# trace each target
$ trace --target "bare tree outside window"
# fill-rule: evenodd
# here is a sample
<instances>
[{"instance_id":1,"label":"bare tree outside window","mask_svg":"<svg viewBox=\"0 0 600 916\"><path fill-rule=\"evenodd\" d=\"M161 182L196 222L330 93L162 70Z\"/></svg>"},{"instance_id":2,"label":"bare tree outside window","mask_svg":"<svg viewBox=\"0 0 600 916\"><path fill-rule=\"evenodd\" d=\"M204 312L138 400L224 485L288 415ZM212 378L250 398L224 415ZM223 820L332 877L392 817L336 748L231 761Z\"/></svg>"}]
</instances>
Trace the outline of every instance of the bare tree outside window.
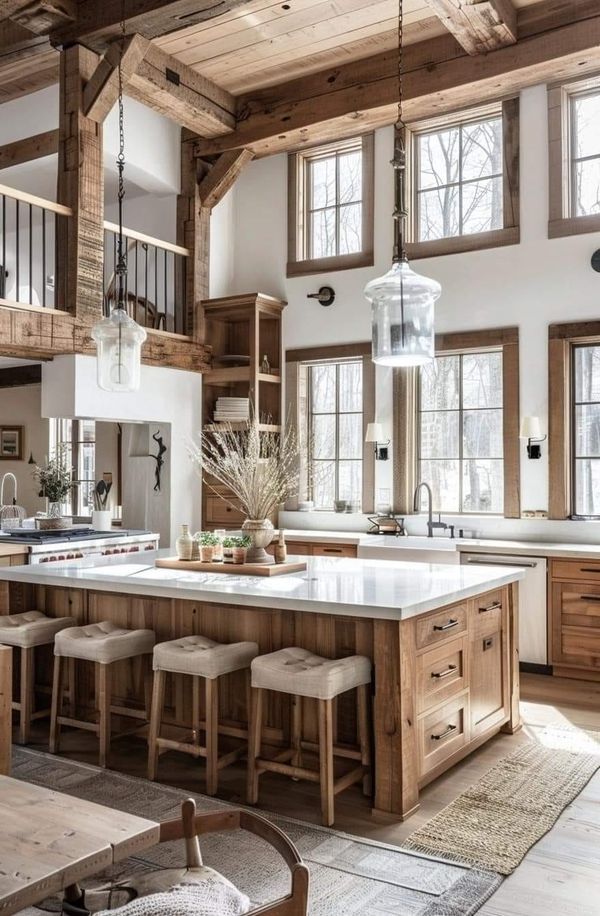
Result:
<instances>
[{"instance_id":1,"label":"bare tree outside window","mask_svg":"<svg viewBox=\"0 0 600 916\"><path fill-rule=\"evenodd\" d=\"M419 479L428 482L432 488L434 509L441 512L502 514L503 510L503 415L502 354L500 350L478 353L467 353L437 357L420 370Z\"/></svg>"},{"instance_id":2,"label":"bare tree outside window","mask_svg":"<svg viewBox=\"0 0 600 916\"><path fill-rule=\"evenodd\" d=\"M475 121L470 121L439 129L415 134L416 182L416 241L425 241L474 234L503 228L503 136L502 119L499 115Z\"/></svg>"},{"instance_id":3,"label":"bare tree outside window","mask_svg":"<svg viewBox=\"0 0 600 916\"><path fill-rule=\"evenodd\" d=\"M335 500L346 500L360 507L362 487L363 431L363 393L362 360L353 360L317 363L308 366L308 428L311 453L308 457L314 471L311 497L314 501L316 510L334 510Z\"/></svg>"},{"instance_id":4,"label":"bare tree outside window","mask_svg":"<svg viewBox=\"0 0 600 916\"><path fill-rule=\"evenodd\" d=\"M573 347L573 377L574 385L572 411L572 425L573 459L572 463L573 503L575 515L600 517L600 345L578 345Z\"/></svg>"},{"instance_id":5,"label":"bare tree outside window","mask_svg":"<svg viewBox=\"0 0 600 916\"><path fill-rule=\"evenodd\" d=\"M571 140L571 216L600 215L600 91L570 96Z\"/></svg>"},{"instance_id":6,"label":"bare tree outside window","mask_svg":"<svg viewBox=\"0 0 600 916\"><path fill-rule=\"evenodd\" d=\"M306 175L306 250L309 260L361 252L362 247L362 149L360 143L357 148L318 155L305 159Z\"/></svg>"}]
</instances>

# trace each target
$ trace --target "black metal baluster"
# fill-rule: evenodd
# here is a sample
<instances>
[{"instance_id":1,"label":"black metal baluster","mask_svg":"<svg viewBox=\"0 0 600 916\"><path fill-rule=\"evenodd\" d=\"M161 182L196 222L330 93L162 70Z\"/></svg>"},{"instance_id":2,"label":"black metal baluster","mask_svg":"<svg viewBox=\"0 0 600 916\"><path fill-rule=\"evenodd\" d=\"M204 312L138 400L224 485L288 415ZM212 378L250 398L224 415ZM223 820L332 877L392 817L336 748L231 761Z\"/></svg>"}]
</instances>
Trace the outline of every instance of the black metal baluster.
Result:
<instances>
[{"instance_id":1,"label":"black metal baluster","mask_svg":"<svg viewBox=\"0 0 600 916\"><path fill-rule=\"evenodd\" d=\"M144 296L145 306L145 324L148 328L148 244L144 243L143 245L145 257L145 266L144 270L145 276L145 292Z\"/></svg>"},{"instance_id":2,"label":"black metal baluster","mask_svg":"<svg viewBox=\"0 0 600 916\"><path fill-rule=\"evenodd\" d=\"M20 302L20 231L19 218L20 214L19 205L19 200L15 199L15 206L16 215L15 222L15 240L16 262L16 301Z\"/></svg>"},{"instance_id":3,"label":"black metal baluster","mask_svg":"<svg viewBox=\"0 0 600 916\"><path fill-rule=\"evenodd\" d=\"M155 317L155 321L158 326L158 257L158 251L156 247L157 246L153 246L154 252L154 297Z\"/></svg>"},{"instance_id":4,"label":"black metal baluster","mask_svg":"<svg viewBox=\"0 0 600 916\"><path fill-rule=\"evenodd\" d=\"M136 238L135 243L135 305L136 313L139 306L138 285L138 241Z\"/></svg>"},{"instance_id":5,"label":"black metal baluster","mask_svg":"<svg viewBox=\"0 0 600 916\"><path fill-rule=\"evenodd\" d=\"M2 297L6 297L6 278L7 274L6 265L6 199L5 195L2 195L2 292Z\"/></svg>"},{"instance_id":6,"label":"black metal baluster","mask_svg":"<svg viewBox=\"0 0 600 916\"><path fill-rule=\"evenodd\" d=\"M42 222L42 306L46 308L46 219L47 211L44 209L41 210ZM55 274L54 283L54 289L56 290L57 278ZM56 306L56 295L54 305Z\"/></svg>"},{"instance_id":7,"label":"black metal baluster","mask_svg":"<svg viewBox=\"0 0 600 916\"><path fill-rule=\"evenodd\" d=\"M167 285L167 253L166 249L163 249L163 270L164 274L163 281L164 309L164 329L168 331L168 323L169 325L168 316Z\"/></svg>"},{"instance_id":8,"label":"black metal baluster","mask_svg":"<svg viewBox=\"0 0 600 916\"><path fill-rule=\"evenodd\" d=\"M33 208L31 202L29 205L29 301L32 305L33 294L32 269L33 271L32 252L32 226Z\"/></svg>"}]
</instances>

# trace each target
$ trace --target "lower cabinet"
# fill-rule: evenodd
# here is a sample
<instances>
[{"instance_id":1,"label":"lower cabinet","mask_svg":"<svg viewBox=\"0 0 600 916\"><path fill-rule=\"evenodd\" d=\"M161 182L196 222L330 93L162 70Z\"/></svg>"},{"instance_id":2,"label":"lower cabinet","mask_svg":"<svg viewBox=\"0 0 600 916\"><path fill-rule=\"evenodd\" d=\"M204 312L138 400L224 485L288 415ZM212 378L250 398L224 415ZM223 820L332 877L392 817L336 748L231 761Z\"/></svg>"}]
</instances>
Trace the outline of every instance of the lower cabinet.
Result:
<instances>
[{"instance_id":1,"label":"lower cabinet","mask_svg":"<svg viewBox=\"0 0 600 916\"><path fill-rule=\"evenodd\" d=\"M287 543L287 549L288 555L303 556L309 556L357 557L357 546L352 544L340 544L325 542L302 542L289 540ZM268 552L272 554L274 551L274 545L269 545Z\"/></svg>"},{"instance_id":2,"label":"lower cabinet","mask_svg":"<svg viewBox=\"0 0 600 916\"><path fill-rule=\"evenodd\" d=\"M458 605L417 618L415 630L417 731L419 780L424 785L467 753L471 744L497 729L510 718L510 667L508 629L508 589L500 589Z\"/></svg>"},{"instance_id":3,"label":"lower cabinet","mask_svg":"<svg viewBox=\"0 0 600 916\"><path fill-rule=\"evenodd\" d=\"M550 566L550 579L551 657L554 675L600 679L600 564L593 561L552 560Z\"/></svg>"}]
</instances>

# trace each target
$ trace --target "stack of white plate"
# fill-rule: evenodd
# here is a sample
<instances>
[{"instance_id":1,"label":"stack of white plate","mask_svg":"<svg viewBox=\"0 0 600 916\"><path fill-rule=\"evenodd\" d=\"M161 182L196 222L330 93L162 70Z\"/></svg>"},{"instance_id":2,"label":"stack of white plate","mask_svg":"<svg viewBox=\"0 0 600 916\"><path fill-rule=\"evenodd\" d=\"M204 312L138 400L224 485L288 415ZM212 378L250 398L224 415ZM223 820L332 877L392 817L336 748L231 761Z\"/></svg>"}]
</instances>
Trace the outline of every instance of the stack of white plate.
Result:
<instances>
[{"instance_id":1,"label":"stack of white plate","mask_svg":"<svg viewBox=\"0 0 600 916\"><path fill-rule=\"evenodd\" d=\"M249 398L237 397L219 397L216 402L214 417L214 422L244 422L248 420L250 415L250 409Z\"/></svg>"}]
</instances>

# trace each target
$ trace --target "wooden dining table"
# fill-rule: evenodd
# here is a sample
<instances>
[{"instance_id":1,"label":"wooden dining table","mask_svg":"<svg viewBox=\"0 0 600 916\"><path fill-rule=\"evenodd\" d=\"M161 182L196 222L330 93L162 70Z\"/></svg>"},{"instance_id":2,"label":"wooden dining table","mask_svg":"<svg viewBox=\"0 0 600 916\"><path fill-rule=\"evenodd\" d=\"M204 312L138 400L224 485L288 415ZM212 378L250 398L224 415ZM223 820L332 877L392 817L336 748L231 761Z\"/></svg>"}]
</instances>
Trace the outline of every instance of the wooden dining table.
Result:
<instances>
[{"instance_id":1,"label":"wooden dining table","mask_svg":"<svg viewBox=\"0 0 600 916\"><path fill-rule=\"evenodd\" d=\"M156 844L159 839L159 824L155 822L5 776L0 776L0 914L8 916L49 896L74 887L83 879L98 873L109 866Z\"/></svg>"}]
</instances>

